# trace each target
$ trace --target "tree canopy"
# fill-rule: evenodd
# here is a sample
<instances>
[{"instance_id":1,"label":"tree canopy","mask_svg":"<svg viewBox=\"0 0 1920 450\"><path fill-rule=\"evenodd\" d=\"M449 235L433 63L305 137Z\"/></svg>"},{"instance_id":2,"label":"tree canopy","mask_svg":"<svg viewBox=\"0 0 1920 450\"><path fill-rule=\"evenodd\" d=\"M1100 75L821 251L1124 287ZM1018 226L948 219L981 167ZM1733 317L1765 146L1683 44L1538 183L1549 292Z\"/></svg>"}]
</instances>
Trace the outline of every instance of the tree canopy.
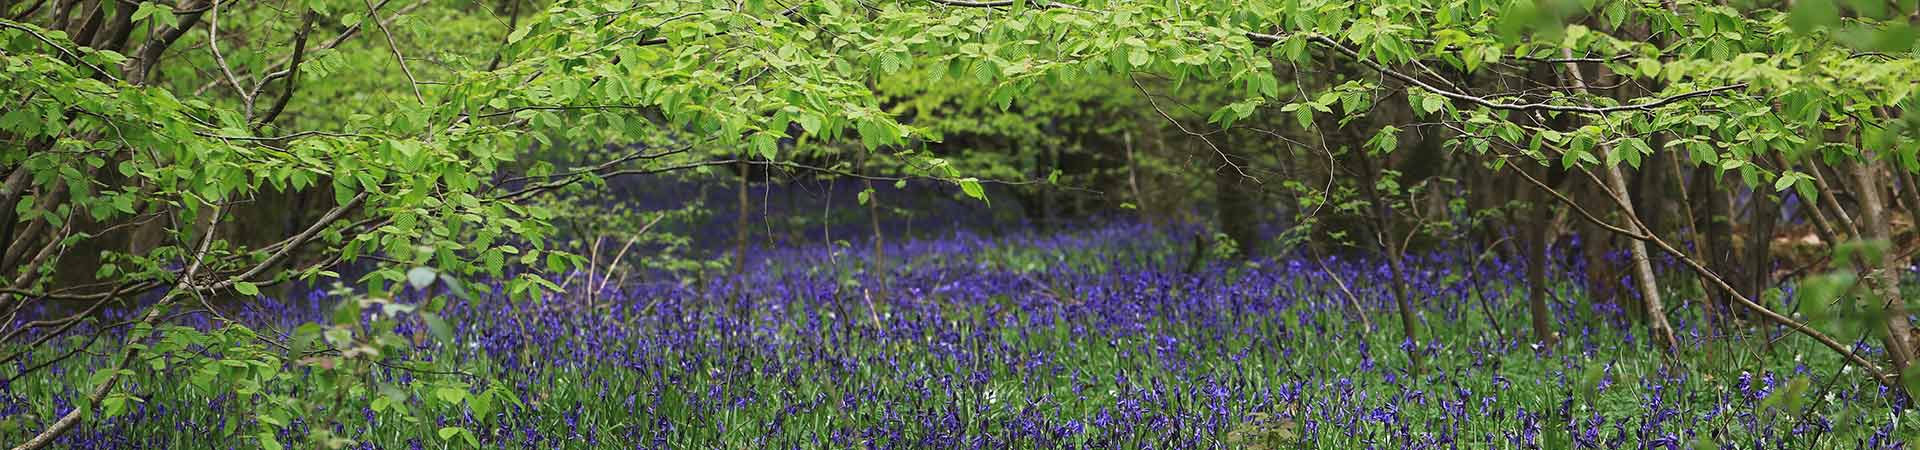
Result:
<instances>
[{"instance_id":1,"label":"tree canopy","mask_svg":"<svg viewBox=\"0 0 1920 450\"><path fill-rule=\"evenodd\" d=\"M1178 167L1221 167L1218 183L1250 182L1286 193L1296 224L1315 225L1323 208L1371 220L1387 255L1406 251L1391 235L1432 230L1405 218L1419 189L1441 189L1387 166L1434 151L1487 176L1518 176L1540 201L1637 246L1635 279L1652 288L1651 257L1672 257L1730 305L1815 339L1890 387L1919 382L1906 312L1895 300L1864 321L1829 321L1770 309L1764 293L1655 224L1626 176L1665 158L1744 185L1756 196L1795 197L1818 212L1829 244L1859 240L1857 263L1878 297L1900 298L1887 216L1920 169L1920 28L1920 7L1912 0L1699 1L1695 0L1187 1L926 0L579 1L300 0L284 2L34 0L0 6L0 139L4 139L4 309L59 303L83 312L158 290L118 349L121 369L96 376L89 401L110 416L131 398L117 379L140 368L140 353L196 345L231 349L222 360L204 361L208 382L245 392L275 379L284 360L340 358L342 372L400 363L379 355L405 353L390 330L314 325L281 337L240 327L206 333L168 324L175 307L217 297L252 297L277 284L340 282L361 294L341 315L379 306L445 326L431 306L415 310L385 301L402 289L485 278L507 280L512 298L534 298L561 289L551 277L593 264L557 223L590 221L596 207L567 203L625 176L748 173L756 168L950 187L981 202L997 187L1049 194L1099 183L1084 171L1064 173L1048 149L1126 146L1126 162L1170 178L1193 178ZM1149 199L1134 177L1132 193L1105 192L1130 208L1226 195L1189 188ZM1853 292L1852 272L1836 271L1804 282L1799 295L1839 297ZM454 392L436 398L491 409L496 393L460 385L422 385ZM100 412L83 405L19 448L33 449ZM263 428L304 407L293 397L263 399ZM1887 362L1857 354L1849 342L1877 333L1889 344ZM1601 197L1565 193L1568 180L1589 180ZM78 315L8 329L67 329ZM1148 138L1189 144L1133 154ZM1359 158L1365 179L1332 163ZM1673 333L1663 319L1651 319L1653 335ZM1296 228L1294 239L1339 228Z\"/></svg>"}]
</instances>

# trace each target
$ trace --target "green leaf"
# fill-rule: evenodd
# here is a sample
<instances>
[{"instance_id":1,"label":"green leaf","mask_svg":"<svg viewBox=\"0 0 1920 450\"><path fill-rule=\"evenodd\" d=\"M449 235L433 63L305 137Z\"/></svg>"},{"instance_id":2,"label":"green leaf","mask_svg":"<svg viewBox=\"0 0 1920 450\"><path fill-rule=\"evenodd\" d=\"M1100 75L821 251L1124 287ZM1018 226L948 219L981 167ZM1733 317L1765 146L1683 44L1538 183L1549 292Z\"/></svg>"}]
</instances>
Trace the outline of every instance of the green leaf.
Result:
<instances>
[{"instance_id":1,"label":"green leaf","mask_svg":"<svg viewBox=\"0 0 1920 450\"><path fill-rule=\"evenodd\" d=\"M1839 24L1839 11L1833 0L1802 0L1794 2L1789 17L1789 23L1795 32L1810 32L1820 28L1833 26Z\"/></svg>"},{"instance_id":2,"label":"green leaf","mask_svg":"<svg viewBox=\"0 0 1920 450\"><path fill-rule=\"evenodd\" d=\"M118 394L103 399L102 405L104 408L105 418L111 418L116 417L126 412L128 399L126 395Z\"/></svg>"},{"instance_id":3,"label":"green leaf","mask_svg":"<svg viewBox=\"0 0 1920 450\"><path fill-rule=\"evenodd\" d=\"M445 343L450 343L454 342L452 332L450 327L440 315L428 312L420 312L420 317L428 326L430 333L438 342Z\"/></svg>"},{"instance_id":4,"label":"green leaf","mask_svg":"<svg viewBox=\"0 0 1920 450\"><path fill-rule=\"evenodd\" d=\"M1801 198L1803 202L1815 201L1812 199L1817 199L1817 188L1813 182L1808 178L1799 179L1795 184L1796 192Z\"/></svg>"},{"instance_id":5,"label":"green leaf","mask_svg":"<svg viewBox=\"0 0 1920 450\"><path fill-rule=\"evenodd\" d=\"M362 309L361 303L352 299L343 299L334 310L330 319L333 324L350 324L357 323L361 317Z\"/></svg>"},{"instance_id":6,"label":"green leaf","mask_svg":"<svg viewBox=\"0 0 1920 450\"><path fill-rule=\"evenodd\" d=\"M259 289L253 282L235 282L233 286L239 294L250 296L255 296L259 295Z\"/></svg>"},{"instance_id":7,"label":"green leaf","mask_svg":"<svg viewBox=\"0 0 1920 450\"><path fill-rule=\"evenodd\" d=\"M1443 111L1446 105L1446 98L1438 95L1427 95L1422 97L1421 103L1422 108L1425 112L1430 113Z\"/></svg>"},{"instance_id":8,"label":"green leaf","mask_svg":"<svg viewBox=\"0 0 1920 450\"><path fill-rule=\"evenodd\" d=\"M1014 94L1014 89L1008 85L1002 85L992 91L990 101L999 108L999 111L1005 112L1010 110Z\"/></svg>"},{"instance_id":9,"label":"green leaf","mask_svg":"<svg viewBox=\"0 0 1920 450\"><path fill-rule=\"evenodd\" d=\"M1908 367L1902 374L1901 379L1905 385L1907 392L1920 392L1920 364L1916 364Z\"/></svg>"},{"instance_id":10,"label":"green leaf","mask_svg":"<svg viewBox=\"0 0 1920 450\"><path fill-rule=\"evenodd\" d=\"M806 133L812 134L821 132L822 123L821 118L812 114L802 114L794 117L794 121L798 122Z\"/></svg>"},{"instance_id":11,"label":"green leaf","mask_svg":"<svg viewBox=\"0 0 1920 450\"><path fill-rule=\"evenodd\" d=\"M977 179L969 177L958 181L964 193L969 197L981 200L986 201L987 199L984 189Z\"/></svg>"},{"instance_id":12,"label":"green leaf","mask_svg":"<svg viewBox=\"0 0 1920 450\"><path fill-rule=\"evenodd\" d=\"M441 276L440 279L447 287L448 292L457 298L467 301L471 303L474 299L465 288L463 284L457 278L449 276ZM492 254L499 254L497 251Z\"/></svg>"},{"instance_id":13,"label":"green leaf","mask_svg":"<svg viewBox=\"0 0 1920 450\"><path fill-rule=\"evenodd\" d=\"M171 7L151 2L141 2L132 15L130 20L139 21L151 17L156 25L175 26L178 24L178 20Z\"/></svg>"},{"instance_id":14,"label":"green leaf","mask_svg":"<svg viewBox=\"0 0 1920 450\"><path fill-rule=\"evenodd\" d=\"M158 6L152 2L141 2L138 6L135 12L131 15L131 20L136 21L142 20L152 15L154 10Z\"/></svg>"},{"instance_id":15,"label":"green leaf","mask_svg":"<svg viewBox=\"0 0 1920 450\"><path fill-rule=\"evenodd\" d=\"M1619 157L1634 168L1638 168L1643 156L1652 154L1653 151L1649 144L1642 139L1637 137L1628 137L1623 140L1618 152L1623 154Z\"/></svg>"},{"instance_id":16,"label":"green leaf","mask_svg":"<svg viewBox=\"0 0 1920 450\"><path fill-rule=\"evenodd\" d=\"M1657 59L1649 58L1641 58L1636 63L1636 68L1641 76L1649 78L1657 77L1661 69L1661 64Z\"/></svg>"},{"instance_id":17,"label":"green leaf","mask_svg":"<svg viewBox=\"0 0 1920 450\"><path fill-rule=\"evenodd\" d=\"M435 390L435 396L447 404L458 404L467 397L468 393L462 389L451 387L441 387Z\"/></svg>"},{"instance_id":18,"label":"green leaf","mask_svg":"<svg viewBox=\"0 0 1920 450\"><path fill-rule=\"evenodd\" d=\"M750 138L751 143L755 149L757 149L760 156L769 161L775 160L778 154L777 142L774 137L766 133L759 133Z\"/></svg>"},{"instance_id":19,"label":"green leaf","mask_svg":"<svg viewBox=\"0 0 1920 450\"><path fill-rule=\"evenodd\" d=\"M1145 66L1151 62L1151 57L1147 49L1143 47L1133 48L1129 53L1128 63L1135 67L1140 67Z\"/></svg>"},{"instance_id":20,"label":"green leaf","mask_svg":"<svg viewBox=\"0 0 1920 450\"><path fill-rule=\"evenodd\" d=\"M1791 187L1794 183L1797 176L1804 176L1800 173L1792 170L1786 170L1778 177L1777 177L1773 186L1775 191L1783 191Z\"/></svg>"},{"instance_id":21,"label":"green leaf","mask_svg":"<svg viewBox=\"0 0 1920 450\"><path fill-rule=\"evenodd\" d=\"M425 289L433 284L437 278L437 273L433 268L421 266L412 268L405 274L409 284L416 289Z\"/></svg>"},{"instance_id":22,"label":"green leaf","mask_svg":"<svg viewBox=\"0 0 1920 450\"><path fill-rule=\"evenodd\" d=\"M263 449L270 450L284 450L284 446L276 438L273 432L263 432L258 434L258 438Z\"/></svg>"},{"instance_id":23,"label":"green leaf","mask_svg":"<svg viewBox=\"0 0 1920 450\"><path fill-rule=\"evenodd\" d=\"M472 411L474 416L483 420L491 415L497 404L496 394L497 390L493 389L489 389L469 396L468 405Z\"/></svg>"}]
</instances>

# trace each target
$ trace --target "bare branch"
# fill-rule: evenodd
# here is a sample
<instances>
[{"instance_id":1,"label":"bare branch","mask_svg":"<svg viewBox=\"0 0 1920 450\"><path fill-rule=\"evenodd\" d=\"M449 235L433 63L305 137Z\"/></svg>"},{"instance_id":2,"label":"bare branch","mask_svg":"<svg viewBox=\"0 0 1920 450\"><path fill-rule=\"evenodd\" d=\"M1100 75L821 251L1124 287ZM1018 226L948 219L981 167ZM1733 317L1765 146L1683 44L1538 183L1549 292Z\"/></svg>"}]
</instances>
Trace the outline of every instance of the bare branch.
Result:
<instances>
[{"instance_id":1,"label":"bare branch","mask_svg":"<svg viewBox=\"0 0 1920 450\"><path fill-rule=\"evenodd\" d=\"M419 82L415 77L408 66L406 61L385 21L380 20L377 9L371 0L363 0L368 12L368 18L376 23L377 27L382 31L389 48L403 72L409 81L417 101L422 105L427 104L419 88Z\"/></svg>"},{"instance_id":2,"label":"bare branch","mask_svg":"<svg viewBox=\"0 0 1920 450\"><path fill-rule=\"evenodd\" d=\"M220 0L213 0L213 4L208 17L208 47L217 65L236 94L241 96L244 114L249 117L253 116L254 98L241 84L219 49L218 27L218 11Z\"/></svg>"},{"instance_id":3,"label":"bare branch","mask_svg":"<svg viewBox=\"0 0 1920 450\"><path fill-rule=\"evenodd\" d=\"M305 52L309 35L313 28L317 14L312 11L306 11L304 23L294 38L294 51L291 57L291 62L288 68L268 75L256 85L253 95L258 96L266 85L274 79L281 77L286 77L281 96L271 105L265 115L255 122L256 127L271 123L279 116L295 93L298 85L299 71Z\"/></svg>"}]
</instances>

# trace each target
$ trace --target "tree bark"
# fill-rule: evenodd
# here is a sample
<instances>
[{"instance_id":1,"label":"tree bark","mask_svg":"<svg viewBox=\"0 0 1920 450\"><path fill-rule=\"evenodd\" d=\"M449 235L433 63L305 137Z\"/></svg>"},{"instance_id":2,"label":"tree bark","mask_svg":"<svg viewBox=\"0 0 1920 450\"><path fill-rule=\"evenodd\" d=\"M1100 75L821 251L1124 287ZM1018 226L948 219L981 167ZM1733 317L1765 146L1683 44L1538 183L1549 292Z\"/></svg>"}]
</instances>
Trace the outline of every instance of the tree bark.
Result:
<instances>
[{"instance_id":1,"label":"tree bark","mask_svg":"<svg viewBox=\"0 0 1920 450\"><path fill-rule=\"evenodd\" d=\"M4 183L0 183L0 256L8 253L13 242L17 224L19 218L15 212L16 206L26 191L27 171L23 165L9 169ZM5 265L0 265L0 273L4 273Z\"/></svg>"},{"instance_id":2,"label":"tree bark","mask_svg":"<svg viewBox=\"0 0 1920 450\"><path fill-rule=\"evenodd\" d=\"M1887 317L1885 342L1896 376L1903 376L1914 356L1911 326L1898 283L1900 261L1892 255L1895 250L1882 253L1878 261L1870 261L1866 280L1882 304ZM1861 208L1862 238L1870 240L1891 240L1890 225L1882 196L1878 170L1879 162L1870 155L1864 155L1869 159L1852 165L1853 176L1862 189L1858 189Z\"/></svg>"},{"instance_id":3,"label":"tree bark","mask_svg":"<svg viewBox=\"0 0 1920 450\"><path fill-rule=\"evenodd\" d=\"M1675 164L1670 166L1673 176L1675 189L1679 198L1679 205L1684 214L1686 232L1679 239L1693 243L1695 255L1705 254L1707 246L1706 241L1701 232L1700 222L1695 213L1696 207L1687 184L1688 180L1681 171L1677 152L1671 154ZM1700 302L1703 318L1712 334L1724 334L1727 328L1721 318L1720 305L1716 304L1716 292L1703 277L1699 279L1704 299ZM1696 175L1695 179L1701 179L1704 175ZM1726 305L1729 311L1733 310L1731 305Z\"/></svg>"},{"instance_id":4,"label":"tree bark","mask_svg":"<svg viewBox=\"0 0 1920 450\"><path fill-rule=\"evenodd\" d=\"M1402 253L1393 236L1388 206L1376 188L1377 169L1364 149L1356 152L1362 167L1362 191L1371 204L1374 233L1390 271L1389 287L1400 316L1405 340L1411 343L1406 349L1410 361L1412 373L1424 373L1421 351L1423 347L1418 332L1419 323L1406 290Z\"/></svg>"},{"instance_id":5,"label":"tree bark","mask_svg":"<svg viewBox=\"0 0 1920 450\"><path fill-rule=\"evenodd\" d=\"M870 216L870 222L873 234L872 248L873 252L871 266L879 292L877 296L883 301L888 298L890 277L885 256L885 242L880 220L880 209L878 205L878 195L874 188L871 180L864 180L866 190L868 191L867 200Z\"/></svg>"},{"instance_id":6,"label":"tree bark","mask_svg":"<svg viewBox=\"0 0 1920 450\"><path fill-rule=\"evenodd\" d=\"M1677 340L1665 315L1665 311L1658 285L1650 260L1645 242L1638 239L1629 239L1629 252L1633 267L1636 284L1641 293L1650 338L1665 345L1670 353L1678 348ZM1624 214L1634 215L1635 211L1623 171L1618 165L1610 165L1605 172L1606 182L1609 186L1610 193ZM1575 90L1584 94L1589 91L1588 85L1576 64L1570 62L1565 64ZM1601 152L1605 154L1614 150L1611 146L1601 145ZM1563 56L1572 57L1571 50L1563 49ZM1641 233L1653 233L1643 227Z\"/></svg>"},{"instance_id":7,"label":"tree bark","mask_svg":"<svg viewBox=\"0 0 1920 450\"><path fill-rule=\"evenodd\" d=\"M1637 239L1629 239L1629 252L1634 271L1634 277L1645 308L1647 324L1650 338L1665 345L1669 352L1678 348L1677 340L1664 312L1664 306L1648 253L1645 242ZM1616 166L1609 167L1606 174L1616 199L1624 210L1632 212L1632 205L1625 192L1627 188L1621 169ZM1643 229L1642 233L1649 232Z\"/></svg>"},{"instance_id":8,"label":"tree bark","mask_svg":"<svg viewBox=\"0 0 1920 450\"><path fill-rule=\"evenodd\" d=\"M1727 271L1729 277L1737 280L1743 278L1741 273L1742 265L1737 263L1734 253L1736 249L1732 240L1732 210L1728 192L1723 191L1721 180L1716 180L1714 175L1706 173L1702 184L1708 188L1697 191L1706 203L1707 211L1703 228L1707 241L1703 251L1709 264ZM1708 291L1716 307L1732 313L1732 302L1727 294L1715 291ZM1735 320L1739 314L1730 314L1725 320Z\"/></svg>"},{"instance_id":9,"label":"tree bark","mask_svg":"<svg viewBox=\"0 0 1920 450\"><path fill-rule=\"evenodd\" d=\"M1546 270L1549 263L1549 250L1551 243L1547 224L1552 221L1552 209L1548 207L1550 200L1536 195L1529 212L1535 218L1532 224L1522 225L1528 254L1525 259L1529 289L1528 300L1532 327L1536 341L1546 348L1553 348L1557 346L1559 335L1552 328L1552 320L1547 301L1548 289L1546 278ZM1525 170L1515 166L1513 170Z\"/></svg>"},{"instance_id":10,"label":"tree bark","mask_svg":"<svg viewBox=\"0 0 1920 450\"><path fill-rule=\"evenodd\" d=\"M1213 174L1217 205L1216 214L1222 233L1233 240L1238 252L1236 256L1243 258L1256 256L1259 250L1257 228L1251 212L1257 209L1245 184L1250 181L1237 170L1231 167L1220 167L1215 170Z\"/></svg>"},{"instance_id":11,"label":"tree bark","mask_svg":"<svg viewBox=\"0 0 1920 450\"><path fill-rule=\"evenodd\" d=\"M1856 237L1861 236L1863 232L1856 221L1847 212L1838 198L1835 189L1828 181L1820 162L1816 160L1811 162L1808 167L1809 171L1812 175L1822 201L1831 209L1840 227L1839 231L1844 232L1846 237ZM1810 207L1818 208L1817 204Z\"/></svg>"},{"instance_id":12,"label":"tree bark","mask_svg":"<svg viewBox=\"0 0 1920 450\"><path fill-rule=\"evenodd\" d=\"M1763 188L1753 189L1752 209L1752 218L1749 228L1746 256L1747 260L1746 268L1748 280L1747 296L1757 301L1765 302L1765 292L1772 283L1773 258L1771 252L1771 245L1775 223L1779 214L1779 203ZM1761 339L1764 349L1771 353L1772 348L1771 329L1762 322L1756 324L1761 331Z\"/></svg>"},{"instance_id":13,"label":"tree bark","mask_svg":"<svg viewBox=\"0 0 1920 450\"><path fill-rule=\"evenodd\" d=\"M736 230L734 263L732 269L732 275L737 295L736 300L739 306L739 319L745 320L746 293L744 275L747 262L747 254L748 238L750 230L748 217L750 213L749 194L748 190L751 166L743 159L738 164L737 205Z\"/></svg>"}]
</instances>

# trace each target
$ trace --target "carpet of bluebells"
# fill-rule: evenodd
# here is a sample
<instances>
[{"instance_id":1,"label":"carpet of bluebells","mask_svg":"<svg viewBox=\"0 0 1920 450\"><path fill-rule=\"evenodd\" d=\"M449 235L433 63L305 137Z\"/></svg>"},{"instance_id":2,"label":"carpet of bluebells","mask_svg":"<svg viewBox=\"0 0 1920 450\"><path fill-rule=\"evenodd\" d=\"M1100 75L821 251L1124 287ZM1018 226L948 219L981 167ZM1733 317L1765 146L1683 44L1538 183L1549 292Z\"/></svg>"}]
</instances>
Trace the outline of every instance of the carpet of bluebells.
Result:
<instances>
[{"instance_id":1,"label":"carpet of bluebells","mask_svg":"<svg viewBox=\"0 0 1920 450\"><path fill-rule=\"evenodd\" d=\"M1566 339L1557 351L1543 351L1528 345L1522 265L1470 249L1441 250L1409 258L1409 279L1426 340L1402 340L1380 261L1332 256L1323 267L1300 254L1245 261L1210 259L1189 274L1189 230L1121 224L989 235L957 231L889 242L885 278L867 272L865 245L795 245L757 251L745 279L633 281L589 296L579 290L516 304L474 282L481 301L447 309L455 340L421 349L423 355L465 361L483 384L509 386L525 403L480 419L465 411L438 411L432 427L397 423L362 405L345 405L336 417L303 418L283 429L289 443L312 427L329 427L361 449L448 448L431 430L447 424L473 427L483 448L755 449L1246 448L1402 449L1569 448L1630 449L1740 448L1903 449L1920 433L1920 414L1892 412L1894 399L1805 339L1781 338L1766 355L1754 340L1709 339L1685 298L1676 299L1674 318L1691 353L1671 360L1649 349L1620 305L1588 303L1578 281L1555 284L1554 316ZM230 421L254 420L223 397L208 398L182 383L141 374L131 388L146 400L127 415L88 424L58 441L62 448L256 448L256 441L219 432ZM69 407L90 373L110 364L103 349L4 385L0 416L14 419L1 435L11 443ZM304 298L262 299L231 314L257 328L281 329L325 318L335 299L317 290ZM1331 276L1347 283L1378 329L1366 331ZM1409 372L1408 349L1425 352L1426 371ZM1560 266L1554 279L1570 280L1581 268ZM22 369L72 341L18 363ZM422 375L388 370L382 376L402 379ZM425 332L411 323L401 333Z\"/></svg>"}]
</instances>

